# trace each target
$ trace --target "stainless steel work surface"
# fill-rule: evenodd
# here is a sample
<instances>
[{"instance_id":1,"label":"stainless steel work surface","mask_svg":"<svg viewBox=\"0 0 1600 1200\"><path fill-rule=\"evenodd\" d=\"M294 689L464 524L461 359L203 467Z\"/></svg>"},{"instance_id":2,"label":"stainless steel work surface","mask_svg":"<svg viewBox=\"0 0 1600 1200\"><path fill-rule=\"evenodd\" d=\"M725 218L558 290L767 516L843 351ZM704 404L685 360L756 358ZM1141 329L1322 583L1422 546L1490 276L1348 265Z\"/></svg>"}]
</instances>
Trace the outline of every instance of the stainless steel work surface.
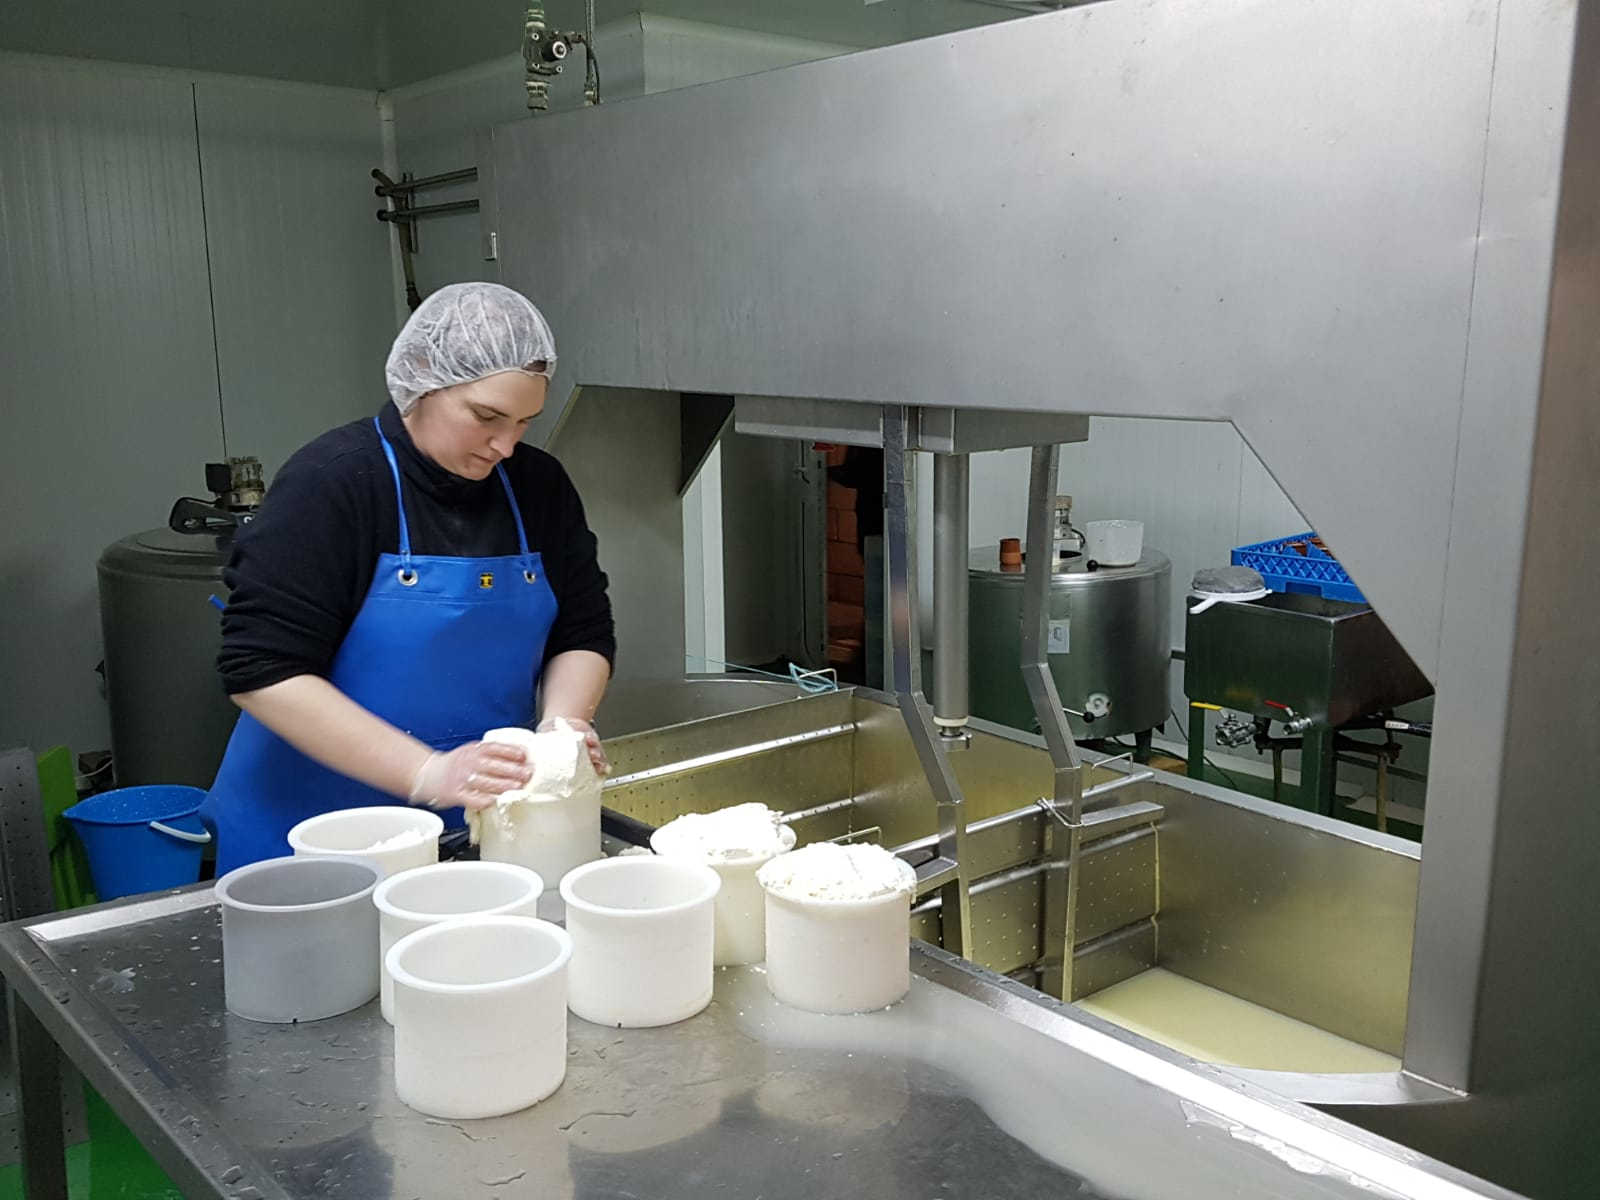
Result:
<instances>
[{"instance_id":1,"label":"stainless steel work surface","mask_svg":"<svg viewBox=\"0 0 1600 1200\"><path fill-rule=\"evenodd\" d=\"M12 984L190 1195L250 1197L746 1197L917 1196L1168 1198L1508 1196L1379 1139L1175 1057L1150 1052L1093 1020L1029 998L1028 990L917 944L912 994L894 1009L853 1017L818 1017L777 1006L756 967L720 971L712 1006L692 1020L657 1030L616 1030L570 1020L568 1079L552 1098L524 1112L488 1121L438 1121L408 1110L393 1093L391 1032L373 1003L345 1016L298 1026L267 1026L234 1018L223 1011L219 914L206 888L0 929L0 963Z\"/></svg>"}]
</instances>

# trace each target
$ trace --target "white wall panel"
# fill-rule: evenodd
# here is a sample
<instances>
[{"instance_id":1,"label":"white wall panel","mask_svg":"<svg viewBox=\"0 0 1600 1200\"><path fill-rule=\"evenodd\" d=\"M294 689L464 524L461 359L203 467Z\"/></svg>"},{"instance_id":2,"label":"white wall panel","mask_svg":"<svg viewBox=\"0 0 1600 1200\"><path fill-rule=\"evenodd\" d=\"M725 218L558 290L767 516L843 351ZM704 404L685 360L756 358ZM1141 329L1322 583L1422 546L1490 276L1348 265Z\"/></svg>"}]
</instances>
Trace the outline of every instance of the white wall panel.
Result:
<instances>
[{"instance_id":1,"label":"white wall panel","mask_svg":"<svg viewBox=\"0 0 1600 1200\"><path fill-rule=\"evenodd\" d=\"M136 3L107 3L103 0L6 0L0 7L0 49L173 68L185 71L209 71L352 86L378 87L380 27L387 0L236 0L140 0Z\"/></svg>"},{"instance_id":2,"label":"white wall panel","mask_svg":"<svg viewBox=\"0 0 1600 1200\"><path fill-rule=\"evenodd\" d=\"M200 490L204 462L222 452L190 85L158 74L0 55L0 362L0 430L0 744L28 744L41 749L64 740L84 750L109 744L95 673L100 641L95 563L101 548L123 535L163 524L174 496Z\"/></svg>"},{"instance_id":3,"label":"white wall panel","mask_svg":"<svg viewBox=\"0 0 1600 1200\"><path fill-rule=\"evenodd\" d=\"M373 92L257 81L205 78L195 85L227 450L261 457L269 478L295 449L330 427L377 411L386 397L383 367L395 329L388 251L389 228L374 217L379 205L369 173L382 159L376 105Z\"/></svg>"}]
</instances>

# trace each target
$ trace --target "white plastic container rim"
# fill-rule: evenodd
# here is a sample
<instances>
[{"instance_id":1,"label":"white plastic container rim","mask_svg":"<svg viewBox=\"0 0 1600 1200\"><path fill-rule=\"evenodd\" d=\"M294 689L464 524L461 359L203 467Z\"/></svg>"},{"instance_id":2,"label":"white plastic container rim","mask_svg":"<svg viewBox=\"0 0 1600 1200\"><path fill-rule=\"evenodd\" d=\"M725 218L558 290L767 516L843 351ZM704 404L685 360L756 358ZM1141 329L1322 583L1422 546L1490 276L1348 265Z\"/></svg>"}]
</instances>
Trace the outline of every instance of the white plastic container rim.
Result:
<instances>
[{"instance_id":1,"label":"white plastic container rim","mask_svg":"<svg viewBox=\"0 0 1600 1200\"><path fill-rule=\"evenodd\" d=\"M736 869L762 865L777 855L791 851L795 847L796 835L792 827L785 825L777 825L780 848L770 852L758 852L733 858L716 858L702 857L686 849L675 849L670 838L658 843L662 830L658 829L650 836L650 847L657 856L677 861L701 863L715 870L726 868Z\"/></svg>"},{"instance_id":2,"label":"white plastic container rim","mask_svg":"<svg viewBox=\"0 0 1600 1200\"><path fill-rule=\"evenodd\" d=\"M267 914L298 914L339 907L373 894L384 877L382 867L374 860L353 855L301 855L275 858L244 865L229 872L216 881L214 890L218 900L237 910ZM326 871L326 863L364 867L372 872L372 878L363 886L325 899L289 904L261 904L238 899L232 890L240 883L257 874L282 871L320 873Z\"/></svg>"},{"instance_id":3,"label":"white plastic container rim","mask_svg":"<svg viewBox=\"0 0 1600 1200\"><path fill-rule=\"evenodd\" d=\"M533 917L472 915L442 921L411 933L397 941L385 957L384 968L399 985L438 995L484 995L517 988L561 971L571 959L573 944L571 936L557 925ZM462 929L498 928L511 935L536 931L553 943L555 951L548 961L532 970L494 977L499 959L485 960L486 973L492 977L477 981L456 983L424 978L406 969L404 959L415 949L436 938L448 938Z\"/></svg>"},{"instance_id":4,"label":"white plastic container rim","mask_svg":"<svg viewBox=\"0 0 1600 1200\"><path fill-rule=\"evenodd\" d=\"M571 869L560 883L559 892L566 904L585 913L612 918L626 918L642 916L665 916L690 910L715 897L722 885L721 878L712 867L682 857L630 855L595 860ZM608 906L577 896L575 889L592 876L618 872L634 872L663 869L698 878L702 888L687 899L663 905Z\"/></svg>"},{"instance_id":5,"label":"white plastic container rim","mask_svg":"<svg viewBox=\"0 0 1600 1200\"><path fill-rule=\"evenodd\" d=\"M378 884L374 896L374 902L382 914L401 920L434 924L457 919L499 916L537 900L544 890L544 882L537 872L517 864L479 861L438 863L412 868L396 873ZM431 881L446 873L451 880L460 879L464 885L471 886L471 878L498 877L523 886L517 894L495 906L443 912L433 912L408 908L394 902L391 896L397 890L403 892L422 883Z\"/></svg>"},{"instance_id":6,"label":"white plastic container rim","mask_svg":"<svg viewBox=\"0 0 1600 1200\"><path fill-rule=\"evenodd\" d=\"M437 841L443 832L444 824L438 814L428 810L396 804L337 810L312 817L298 823L288 832L287 839L292 849L300 853L330 856L359 855L384 839L367 836L354 840L337 836L341 826L357 826L370 821L393 822L394 829L386 836L392 837L414 829L422 835L424 841Z\"/></svg>"}]
</instances>

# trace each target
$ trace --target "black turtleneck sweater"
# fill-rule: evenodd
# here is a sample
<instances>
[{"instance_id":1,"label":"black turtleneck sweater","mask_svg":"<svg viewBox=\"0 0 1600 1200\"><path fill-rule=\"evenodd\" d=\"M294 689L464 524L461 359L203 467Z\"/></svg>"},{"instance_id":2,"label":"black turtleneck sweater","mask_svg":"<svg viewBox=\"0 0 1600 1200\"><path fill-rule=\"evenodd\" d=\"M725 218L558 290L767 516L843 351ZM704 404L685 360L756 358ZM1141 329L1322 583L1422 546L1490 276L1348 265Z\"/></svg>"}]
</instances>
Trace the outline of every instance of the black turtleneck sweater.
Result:
<instances>
[{"instance_id":1,"label":"black turtleneck sweater","mask_svg":"<svg viewBox=\"0 0 1600 1200\"><path fill-rule=\"evenodd\" d=\"M222 579L230 591L217 666L230 695L253 690L302 674L327 675L334 657L365 598L380 553L398 553L398 516L392 476L370 418L331 430L299 450L279 471L255 520L240 532ZM596 539L587 526L581 501L560 462L541 450L520 444L504 465L523 516L530 550L539 552L559 607L544 657L582 648L614 659L615 637L606 579L597 562ZM417 451L394 405L386 404L378 416L400 466L413 554L486 558L518 553L515 523L497 474L476 482L450 473Z\"/></svg>"}]
</instances>

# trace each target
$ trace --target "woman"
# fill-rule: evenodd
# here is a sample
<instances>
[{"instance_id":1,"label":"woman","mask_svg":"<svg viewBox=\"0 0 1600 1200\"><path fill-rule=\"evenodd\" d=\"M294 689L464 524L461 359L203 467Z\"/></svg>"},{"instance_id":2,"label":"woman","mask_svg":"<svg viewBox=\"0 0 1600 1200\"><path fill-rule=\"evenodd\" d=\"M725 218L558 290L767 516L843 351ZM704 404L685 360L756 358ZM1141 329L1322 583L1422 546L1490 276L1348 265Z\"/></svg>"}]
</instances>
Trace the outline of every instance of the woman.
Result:
<instances>
[{"instance_id":1,"label":"woman","mask_svg":"<svg viewBox=\"0 0 1600 1200\"><path fill-rule=\"evenodd\" d=\"M557 460L519 441L543 405L556 357L553 336L539 311L520 294L493 283L443 287L418 308L395 341L385 372L392 400L377 417L336 428L298 451L281 469L258 516L239 536L223 580L230 589L218 666L229 694L243 711L202 812L215 831L219 871L290 852L285 835L300 820L332 809L405 801L445 810L448 824L532 777L521 749L474 740L487 728L532 723L537 689L545 724L560 716L587 732L591 758L602 772L606 762L590 723L610 676L616 641L606 586L580 500Z\"/></svg>"}]
</instances>

